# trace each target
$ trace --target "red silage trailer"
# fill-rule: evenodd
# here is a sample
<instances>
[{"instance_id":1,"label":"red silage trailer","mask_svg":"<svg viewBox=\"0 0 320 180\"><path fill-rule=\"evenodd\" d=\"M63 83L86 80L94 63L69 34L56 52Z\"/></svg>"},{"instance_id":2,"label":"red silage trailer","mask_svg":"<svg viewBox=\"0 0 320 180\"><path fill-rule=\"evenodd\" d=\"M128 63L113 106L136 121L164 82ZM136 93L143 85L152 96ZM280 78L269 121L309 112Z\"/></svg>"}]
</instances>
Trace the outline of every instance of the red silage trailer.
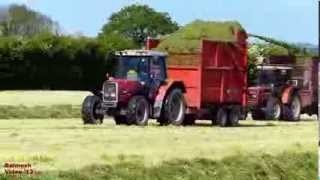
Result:
<instances>
[{"instance_id":1,"label":"red silage trailer","mask_svg":"<svg viewBox=\"0 0 320 180\"><path fill-rule=\"evenodd\" d=\"M169 80L180 81L182 82L185 88L184 97L185 95L187 109L186 113L185 122L187 124L192 124L197 119L208 120L212 120L213 123L218 123L222 126L235 125L243 114L247 103L247 41L246 43L247 35L243 32L236 33L237 41L231 42L223 42L207 40L203 40L202 43L201 50L195 54L170 54L167 61L168 63L167 71Z\"/></svg>"}]
</instances>

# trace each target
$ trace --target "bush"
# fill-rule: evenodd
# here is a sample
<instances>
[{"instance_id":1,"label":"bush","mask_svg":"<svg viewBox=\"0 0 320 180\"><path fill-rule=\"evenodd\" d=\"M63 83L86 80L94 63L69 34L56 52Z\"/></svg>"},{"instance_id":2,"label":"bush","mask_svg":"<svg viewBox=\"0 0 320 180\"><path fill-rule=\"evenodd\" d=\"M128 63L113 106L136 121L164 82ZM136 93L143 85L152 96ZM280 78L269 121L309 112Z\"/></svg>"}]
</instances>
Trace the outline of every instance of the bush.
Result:
<instances>
[{"instance_id":1,"label":"bush","mask_svg":"<svg viewBox=\"0 0 320 180\"><path fill-rule=\"evenodd\" d=\"M107 55L117 50L136 47L131 40L116 34L105 37L99 39L83 37L58 36L47 33L42 33L27 39L12 37L0 37L0 81L1 79L0 89L55 89L78 90L90 90L100 86L104 78L104 73L112 71L112 63L110 63Z\"/></svg>"}]
</instances>

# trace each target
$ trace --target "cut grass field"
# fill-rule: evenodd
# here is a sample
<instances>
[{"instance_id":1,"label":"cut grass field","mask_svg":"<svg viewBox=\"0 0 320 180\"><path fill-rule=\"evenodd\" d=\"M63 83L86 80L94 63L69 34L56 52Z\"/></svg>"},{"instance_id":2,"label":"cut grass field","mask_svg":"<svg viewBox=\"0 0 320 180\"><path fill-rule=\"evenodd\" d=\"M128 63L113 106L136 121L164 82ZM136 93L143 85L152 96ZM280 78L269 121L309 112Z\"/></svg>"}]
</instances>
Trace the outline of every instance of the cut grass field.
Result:
<instances>
[{"instance_id":1,"label":"cut grass field","mask_svg":"<svg viewBox=\"0 0 320 180\"><path fill-rule=\"evenodd\" d=\"M195 179L193 172L202 174L203 178L211 179L212 173L217 173L217 177L231 179L236 178L239 174L243 174L243 179L271 179L285 179L289 176L298 176L290 179L308 179L316 176L316 161L317 143L316 122L308 121L296 123L276 122L256 122L250 121L242 122L240 127L232 128L226 128L212 127L206 123L193 127L160 127L154 124L148 127L142 128L138 127L116 126L110 120L99 126L83 126L80 119L41 119L36 120L0 120L0 163L8 162L29 162L33 165L34 169L52 177L69 178L96 176L106 175L126 179L130 176L134 179L143 179L145 171L164 171L163 177L159 174L159 179L185 179ZM188 171L189 167L191 172L184 174L178 171ZM215 167L220 164L223 168ZM241 169L237 172L236 167ZM255 165L259 169L254 169Z\"/></svg>"},{"instance_id":2,"label":"cut grass field","mask_svg":"<svg viewBox=\"0 0 320 180\"><path fill-rule=\"evenodd\" d=\"M313 120L307 120L297 123L269 121L242 121L240 127L230 128L213 127L205 122L192 127L161 127L154 123L147 127L123 126L115 126L111 119L106 119L104 124L96 126L83 125L80 118L58 119L52 119L6 119L0 120L0 166L6 162L26 162L31 163L34 169L40 173L39 175L22 177L37 179L171 179L235 179L239 180L256 179L316 179L317 173L317 122ZM51 105L58 104L68 104L68 101L56 100L50 101L50 92L46 92L44 96L49 99L41 101ZM0 179L10 179L13 177L2 174ZM77 101L81 102L83 98L79 95L79 100L74 99L73 103ZM38 93L36 93L37 98L42 98ZM63 91L59 96L65 96Z\"/></svg>"},{"instance_id":3,"label":"cut grass field","mask_svg":"<svg viewBox=\"0 0 320 180\"><path fill-rule=\"evenodd\" d=\"M66 105L73 105L77 106L81 104L84 98L91 93L84 91L0 91L0 106L25 106L29 107L40 106Z\"/></svg>"}]
</instances>

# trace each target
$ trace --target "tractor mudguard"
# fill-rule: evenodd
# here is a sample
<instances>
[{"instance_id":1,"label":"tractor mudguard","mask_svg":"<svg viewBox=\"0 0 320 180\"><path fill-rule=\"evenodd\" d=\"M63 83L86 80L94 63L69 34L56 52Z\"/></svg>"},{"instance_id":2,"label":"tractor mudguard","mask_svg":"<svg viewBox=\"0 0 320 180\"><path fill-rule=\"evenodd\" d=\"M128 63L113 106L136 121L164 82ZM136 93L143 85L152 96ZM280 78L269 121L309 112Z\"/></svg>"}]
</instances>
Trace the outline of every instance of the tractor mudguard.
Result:
<instances>
[{"instance_id":1,"label":"tractor mudguard","mask_svg":"<svg viewBox=\"0 0 320 180\"><path fill-rule=\"evenodd\" d=\"M160 86L157 94L155 100L153 107L154 111L153 112L153 117L155 118L159 118L161 114L162 107L166 96L169 91L175 86L182 89L183 92L185 92L185 88L182 82L178 81L171 80L167 80L166 83Z\"/></svg>"},{"instance_id":2,"label":"tractor mudguard","mask_svg":"<svg viewBox=\"0 0 320 180\"><path fill-rule=\"evenodd\" d=\"M290 87L285 88L281 96L281 100L283 104L288 104L290 101L291 96L295 90L296 89L292 86L288 86Z\"/></svg>"}]
</instances>

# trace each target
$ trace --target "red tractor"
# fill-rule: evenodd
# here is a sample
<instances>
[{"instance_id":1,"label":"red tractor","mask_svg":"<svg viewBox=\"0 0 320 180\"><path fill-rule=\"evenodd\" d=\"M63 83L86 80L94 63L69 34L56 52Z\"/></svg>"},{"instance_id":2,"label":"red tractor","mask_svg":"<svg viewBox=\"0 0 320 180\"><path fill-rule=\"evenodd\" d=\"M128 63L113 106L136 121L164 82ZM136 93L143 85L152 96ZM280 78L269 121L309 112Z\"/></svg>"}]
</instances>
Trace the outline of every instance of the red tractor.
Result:
<instances>
[{"instance_id":1,"label":"red tractor","mask_svg":"<svg viewBox=\"0 0 320 180\"><path fill-rule=\"evenodd\" d=\"M252 118L256 120L261 120L265 119L270 120L279 120L279 119L291 121L296 121L300 120L300 113L306 113L310 115L317 114L317 105L318 95L317 91L318 85L318 59L312 59L305 61L297 62L295 57L287 56L275 56L269 58L265 64L258 66L258 70L257 83L249 88L248 93L248 103L252 111Z\"/></svg>"},{"instance_id":2,"label":"red tractor","mask_svg":"<svg viewBox=\"0 0 320 180\"><path fill-rule=\"evenodd\" d=\"M167 58L167 54L149 50L128 50L117 53L117 67L114 75L104 82L102 90L94 93L94 95L86 97L83 103L82 111L83 123L90 124L102 123L105 114L112 116L117 124L138 125L143 126L148 124L148 119L151 118L157 119L160 124L165 125L171 124L175 125L192 124L198 119L209 120L221 126L232 126L237 125L247 101L246 97L247 89L247 36L245 32L239 32L234 34L238 40L233 42L221 42L205 40L202 43L201 50L195 54L179 54L171 55ZM169 61L176 62L197 62L187 65L167 65ZM157 46L157 41L149 41L147 46Z\"/></svg>"},{"instance_id":3,"label":"red tractor","mask_svg":"<svg viewBox=\"0 0 320 180\"><path fill-rule=\"evenodd\" d=\"M185 90L182 82L178 81L173 81L168 84L166 82L167 78L166 63L166 54L158 52L145 50L130 50L117 53L118 61L116 71L116 73L103 84L102 92L93 96L88 96L83 103L83 109L82 111L84 123L89 124L101 123L104 115L107 114L114 117L116 124L139 125L147 125L149 117L160 118L162 123L181 124L184 119L185 111L185 100L183 94ZM167 92L164 94L159 94L159 90L162 86L166 86ZM158 96L165 96L164 102L157 101Z\"/></svg>"}]
</instances>

